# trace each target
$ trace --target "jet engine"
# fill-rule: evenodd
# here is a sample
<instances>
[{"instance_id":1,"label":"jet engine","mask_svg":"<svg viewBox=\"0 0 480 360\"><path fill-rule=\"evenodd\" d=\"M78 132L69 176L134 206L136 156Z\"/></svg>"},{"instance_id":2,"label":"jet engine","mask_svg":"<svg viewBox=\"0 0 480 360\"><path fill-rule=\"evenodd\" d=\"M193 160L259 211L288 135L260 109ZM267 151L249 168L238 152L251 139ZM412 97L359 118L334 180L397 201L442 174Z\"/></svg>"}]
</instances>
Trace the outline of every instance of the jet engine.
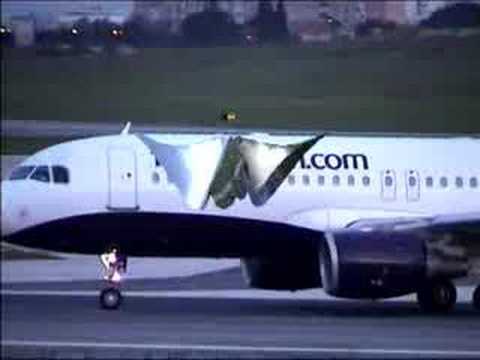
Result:
<instances>
[{"instance_id":1,"label":"jet engine","mask_svg":"<svg viewBox=\"0 0 480 360\"><path fill-rule=\"evenodd\" d=\"M364 299L391 298L416 292L435 279L449 279L466 276L469 271L469 261L465 246L457 235L443 231L437 232L424 228L397 230L387 228L379 230L365 231L354 229L319 235L316 242L313 238L311 244L297 247L277 254L252 257L242 259L242 267L245 278L249 287L273 290L298 290L323 286L324 290L331 295L338 297Z\"/></svg>"},{"instance_id":2,"label":"jet engine","mask_svg":"<svg viewBox=\"0 0 480 360\"><path fill-rule=\"evenodd\" d=\"M262 289L275 290L288 290L292 291L297 290L317 287L321 286L319 259L318 251L314 248L300 252L292 252L292 254L272 257L255 257L242 259L242 268L245 280L250 287Z\"/></svg>"},{"instance_id":3,"label":"jet engine","mask_svg":"<svg viewBox=\"0 0 480 360\"><path fill-rule=\"evenodd\" d=\"M338 297L353 298L386 298L400 296L415 292L429 279L440 277L451 278L464 275L468 271L467 258L459 256L457 250L455 258L446 256L455 245L442 246L443 251L439 251L438 244L444 242L445 237L422 231L345 231L326 234L325 239L320 248L321 277L325 291L330 294Z\"/></svg>"}]
</instances>

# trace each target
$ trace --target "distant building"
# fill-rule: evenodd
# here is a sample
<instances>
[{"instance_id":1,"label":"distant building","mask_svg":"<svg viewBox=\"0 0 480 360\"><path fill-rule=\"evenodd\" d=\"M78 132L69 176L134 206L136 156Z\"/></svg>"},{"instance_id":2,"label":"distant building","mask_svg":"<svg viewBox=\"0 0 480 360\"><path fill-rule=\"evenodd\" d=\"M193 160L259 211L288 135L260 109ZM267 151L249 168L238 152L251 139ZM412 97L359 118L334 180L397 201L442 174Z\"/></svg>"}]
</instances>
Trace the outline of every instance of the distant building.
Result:
<instances>
[{"instance_id":1,"label":"distant building","mask_svg":"<svg viewBox=\"0 0 480 360\"><path fill-rule=\"evenodd\" d=\"M406 3L409 1L401 0L394 1L364 1L365 7L366 18L369 20L375 20L387 22L393 22L399 24L404 24L409 23L406 8L407 8Z\"/></svg>"},{"instance_id":2,"label":"distant building","mask_svg":"<svg viewBox=\"0 0 480 360\"><path fill-rule=\"evenodd\" d=\"M365 10L362 1L335 0L336 1L286 1L285 4L288 26L291 33L296 35L302 42L325 42L331 40L334 36L342 35L351 37L354 36L354 30L356 25L365 20Z\"/></svg>"},{"instance_id":3,"label":"distant building","mask_svg":"<svg viewBox=\"0 0 480 360\"><path fill-rule=\"evenodd\" d=\"M365 4L364 1L356 1L341 0L337 1L320 1L320 16L328 20L331 24L336 26L338 34L346 35L350 37L354 36L356 26L365 21L367 17Z\"/></svg>"},{"instance_id":4,"label":"distant building","mask_svg":"<svg viewBox=\"0 0 480 360\"><path fill-rule=\"evenodd\" d=\"M458 2L476 2L480 4L480 0L339 0L284 0L289 31L303 41L307 42L326 41L336 34L354 36L354 31L356 26L367 19L385 21L408 25L415 25L427 18L435 11L445 6ZM258 0L134 0L133 15L143 18L147 22L152 22L163 24L166 30L175 33L179 33L184 19L191 14L205 10L209 6L216 6L220 9L231 14L235 22L239 24L246 24L256 17L258 9ZM279 0L270 0L275 7Z\"/></svg>"},{"instance_id":5,"label":"distant building","mask_svg":"<svg viewBox=\"0 0 480 360\"><path fill-rule=\"evenodd\" d=\"M82 19L86 19L91 22L99 20L105 20L115 24L122 24L126 21L126 17L121 15L116 15L101 13L82 11L77 11L75 12L67 12L62 14L57 17L56 22L57 27L69 28L78 21Z\"/></svg>"},{"instance_id":6,"label":"distant building","mask_svg":"<svg viewBox=\"0 0 480 360\"><path fill-rule=\"evenodd\" d=\"M132 5L130 6L123 5L117 8L113 6L114 2L105 0L83 0L79 1L60 1L62 2L51 1L41 2L42 11L37 11L35 18L38 31L47 30L54 30L60 28L70 27L81 19L86 19L92 22L98 20L105 20L117 24L122 24L128 19ZM123 3L127 4L128 0Z\"/></svg>"},{"instance_id":7,"label":"distant building","mask_svg":"<svg viewBox=\"0 0 480 360\"><path fill-rule=\"evenodd\" d=\"M259 0L219 0L215 1L209 0L135 0L134 4L133 15L143 18L147 22L152 22L163 24L165 28L174 33L178 33L184 19L191 14L205 10L209 6L216 6L220 9L231 14L234 20L238 24L247 24L256 17L258 10ZM284 4L287 16L287 25L291 33L300 35L300 38L305 30L311 34L304 34L306 38L324 38L323 31L329 32L328 25L324 24L324 20L321 13L322 8L321 4L327 2L307 0L301 1L284 0ZM345 0L341 1L331 1L330 8L335 9L345 8L342 13L348 13L350 8L354 14L357 9L363 9L354 1ZM346 17L343 21L347 27L352 23ZM273 7L276 8L279 0L271 0ZM352 15L355 19L359 16Z\"/></svg>"},{"instance_id":8,"label":"distant building","mask_svg":"<svg viewBox=\"0 0 480 360\"><path fill-rule=\"evenodd\" d=\"M14 43L15 47L29 47L35 45L35 20L33 16L29 15L23 16L13 16L9 18L8 25L12 31L14 38Z\"/></svg>"},{"instance_id":9,"label":"distant building","mask_svg":"<svg viewBox=\"0 0 480 360\"><path fill-rule=\"evenodd\" d=\"M287 16L287 23L289 32L297 37L301 42L306 43L326 42L330 41L332 36L329 25L327 20L321 19L319 2L307 1L288 1L284 3Z\"/></svg>"},{"instance_id":10,"label":"distant building","mask_svg":"<svg viewBox=\"0 0 480 360\"><path fill-rule=\"evenodd\" d=\"M327 19L321 21L316 21L304 22L296 24L294 33L301 42L306 44L311 43L324 43L328 42L332 39L334 35L334 31L331 27Z\"/></svg>"}]
</instances>

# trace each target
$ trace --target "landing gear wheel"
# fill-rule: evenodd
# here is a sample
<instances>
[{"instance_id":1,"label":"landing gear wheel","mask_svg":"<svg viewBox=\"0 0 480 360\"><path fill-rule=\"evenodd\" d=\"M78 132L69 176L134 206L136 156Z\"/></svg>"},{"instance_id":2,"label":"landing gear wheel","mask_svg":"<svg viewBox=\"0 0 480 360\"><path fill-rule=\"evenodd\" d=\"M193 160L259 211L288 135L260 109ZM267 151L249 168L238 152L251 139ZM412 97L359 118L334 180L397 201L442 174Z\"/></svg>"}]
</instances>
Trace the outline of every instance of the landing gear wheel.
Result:
<instances>
[{"instance_id":1,"label":"landing gear wheel","mask_svg":"<svg viewBox=\"0 0 480 360\"><path fill-rule=\"evenodd\" d=\"M480 311L480 285L478 286L477 286L473 294L473 298L472 301L473 305L476 310Z\"/></svg>"},{"instance_id":2,"label":"landing gear wheel","mask_svg":"<svg viewBox=\"0 0 480 360\"><path fill-rule=\"evenodd\" d=\"M445 313L452 310L457 300L457 292L455 287L451 281L447 280L433 280L426 282L422 288L417 291L417 300L421 309L426 312L435 313Z\"/></svg>"},{"instance_id":3,"label":"landing gear wheel","mask_svg":"<svg viewBox=\"0 0 480 360\"><path fill-rule=\"evenodd\" d=\"M121 293L118 289L113 287L109 287L102 290L100 294L100 304L103 309L112 310L114 310L118 308L122 302L123 299Z\"/></svg>"}]
</instances>

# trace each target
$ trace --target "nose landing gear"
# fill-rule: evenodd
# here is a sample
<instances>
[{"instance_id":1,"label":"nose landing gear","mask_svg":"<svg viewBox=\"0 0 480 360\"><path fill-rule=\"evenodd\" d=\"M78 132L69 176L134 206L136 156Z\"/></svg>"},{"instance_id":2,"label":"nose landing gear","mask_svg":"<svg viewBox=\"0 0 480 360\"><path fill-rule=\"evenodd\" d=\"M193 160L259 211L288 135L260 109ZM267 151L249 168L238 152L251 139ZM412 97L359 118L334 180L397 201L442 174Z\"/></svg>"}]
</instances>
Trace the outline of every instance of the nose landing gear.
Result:
<instances>
[{"instance_id":1,"label":"nose landing gear","mask_svg":"<svg viewBox=\"0 0 480 360\"><path fill-rule=\"evenodd\" d=\"M106 281L106 285L100 293L99 299L101 308L109 310L115 310L123 303L123 297L120 289L120 285L122 280L122 275L126 273L127 261L126 257L119 254L116 248L112 247L110 251L100 256L100 259L105 271L104 280Z\"/></svg>"},{"instance_id":2,"label":"nose landing gear","mask_svg":"<svg viewBox=\"0 0 480 360\"><path fill-rule=\"evenodd\" d=\"M121 304L123 300L123 298L120 290L116 287L110 286L112 287L107 287L102 290L100 294L100 304L103 309L112 310L114 310L118 308Z\"/></svg>"}]
</instances>

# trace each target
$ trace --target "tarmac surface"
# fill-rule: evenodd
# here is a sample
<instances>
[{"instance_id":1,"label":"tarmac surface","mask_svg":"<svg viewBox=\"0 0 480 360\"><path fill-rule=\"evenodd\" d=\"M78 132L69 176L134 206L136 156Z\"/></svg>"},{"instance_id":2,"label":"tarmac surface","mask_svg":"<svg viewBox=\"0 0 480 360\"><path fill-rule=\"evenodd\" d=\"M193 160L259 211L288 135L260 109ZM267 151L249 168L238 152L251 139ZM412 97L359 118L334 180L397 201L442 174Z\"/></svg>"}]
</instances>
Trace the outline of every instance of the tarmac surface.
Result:
<instances>
[{"instance_id":1,"label":"tarmac surface","mask_svg":"<svg viewBox=\"0 0 480 360\"><path fill-rule=\"evenodd\" d=\"M435 316L421 313L412 296L386 301L356 301L334 300L319 290L291 293L246 289L239 266L210 272L159 279L148 278L127 280L123 286L125 301L117 312L99 309L98 292L104 285L99 280L7 282L2 283L2 357L40 357L56 358L75 357L180 358L203 357L283 357L317 357L444 358L480 358L480 312L474 311L469 302L469 289L459 291L459 303L453 313Z\"/></svg>"},{"instance_id":2,"label":"tarmac surface","mask_svg":"<svg viewBox=\"0 0 480 360\"><path fill-rule=\"evenodd\" d=\"M293 293L253 290L246 287L238 263L230 260L128 259L132 272L122 286L126 301L118 311L106 311L99 308L98 293L104 286L98 270L98 259L73 256L65 260L2 261L1 318L1 358L184 358L215 357L250 358L254 357L293 358L480 358L480 313L469 304L473 287L459 286L459 301L454 312L446 315L429 315L419 311L413 295L387 301L350 301L333 299L317 289ZM12 122L7 129L10 136L65 135L65 127L53 122L45 134L45 122L40 126ZM81 125L71 128L71 136L118 132L121 126L110 124L101 129ZM2 173L19 161L22 157L2 157Z\"/></svg>"},{"instance_id":3,"label":"tarmac surface","mask_svg":"<svg viewBox=\"0 0 480 360\"><path fill-rule=\"evenodd\" d=\"M127 122L120 121L107 123L91 122L81 122L46 120L2 120L2 132L3 136L16 137L82 137L108 135L119 134ZM273 132L279 134L298 134L305 135L319 132L319 129L306 129L302 130L284 129L259 129L240 126L232 127L225 123L215 127L195 126L182 127L165 125L160 123L156 124L144 124L140 123L132 123L131 133L194 133L199 134L220 133L247 133L263 131Z\"/></svg>"}]
</instances>

